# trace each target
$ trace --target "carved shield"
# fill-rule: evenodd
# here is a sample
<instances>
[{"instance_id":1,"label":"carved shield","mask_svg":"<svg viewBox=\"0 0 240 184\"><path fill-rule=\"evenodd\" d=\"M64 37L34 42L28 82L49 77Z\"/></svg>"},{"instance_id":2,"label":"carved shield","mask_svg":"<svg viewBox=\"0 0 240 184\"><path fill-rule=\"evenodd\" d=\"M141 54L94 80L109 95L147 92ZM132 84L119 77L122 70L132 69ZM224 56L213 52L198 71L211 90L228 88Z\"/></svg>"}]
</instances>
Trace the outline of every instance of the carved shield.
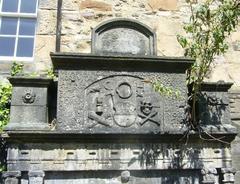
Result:
<instances>
[{"instance_id":1,"label":"carved shield","mask_svg":"<svg viewBox=\"0 0 240 184\"><path fill-rule=\"evenodd\" d=\"M115 122L118 126L125 127L129 127L134 124L137 118L136 108L135 105L129 102L120 102L116 104L115 105L115 113L113 118Z\"/></svg>"}]
</instances>

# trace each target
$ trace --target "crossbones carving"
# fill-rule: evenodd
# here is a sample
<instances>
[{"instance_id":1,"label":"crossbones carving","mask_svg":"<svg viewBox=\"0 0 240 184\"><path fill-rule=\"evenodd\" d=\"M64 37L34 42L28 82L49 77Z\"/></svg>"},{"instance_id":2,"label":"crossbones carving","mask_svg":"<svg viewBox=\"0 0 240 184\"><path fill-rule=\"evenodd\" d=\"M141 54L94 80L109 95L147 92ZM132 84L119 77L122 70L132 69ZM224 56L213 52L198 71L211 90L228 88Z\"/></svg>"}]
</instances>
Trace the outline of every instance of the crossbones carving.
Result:
<instances>
[{"instance_id":1,"label":"crossbones carving","mask_svg":"<svg viewBox=\"0 0 240 184\"><path fill-rule=\"evenodd\" d=\"M143 118L141 122L139 124L142 126L143 125L148 121L150 121L154 123L159 126L160 126L160 123L152 119L154 117L157 115L157 112L151 112L153 113L148 114L150 115L138 114L139 117Z\"/></svg>"},{"instance_id":2,"label":"crossbones carving","mask_svg":"<svg viewBox=\"0 0 240 184\"><path fill-rule=\"evenodd\" d=\"M143 125L148 121L150 121L154 123L159 126L160 126L160 123L156 121L153 119L151 119L157 115L157 112L153 110L154 108L153 104L152 103L150 98L146 98L142 101L141 102L140 113L137 115L142 118L143 118L139 124L142 126Z\"/></svg>"}]
</instances>

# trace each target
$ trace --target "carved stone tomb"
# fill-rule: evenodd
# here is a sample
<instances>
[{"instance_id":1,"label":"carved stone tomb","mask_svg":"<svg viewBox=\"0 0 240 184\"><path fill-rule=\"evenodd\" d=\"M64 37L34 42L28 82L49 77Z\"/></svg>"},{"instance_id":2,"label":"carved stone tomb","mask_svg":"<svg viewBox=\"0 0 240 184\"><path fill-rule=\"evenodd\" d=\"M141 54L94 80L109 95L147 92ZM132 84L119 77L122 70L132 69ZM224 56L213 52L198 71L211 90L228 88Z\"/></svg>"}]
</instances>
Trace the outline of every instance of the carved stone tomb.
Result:
<instances>
[{"instance_id":1,"label":"carved stone tomb","mask_svg":"<svg viewBox=\"0 0 240 184\"><path fill-rule=\"evenodd\" d=\"M228 90L232 84L222 82L216 83L207 83L202 86L202 93L197 108L199 121L201 125L201 132L190 131L186 118L188 92L186 84L186 70L193 64L193 60L185 58L169 58L156 56L156 35L150 28L138 22L126 19L117 19L103 23L92 30L92 54L66 53L51 53L53 65L58 75L58 81L42 78L11 78L10 80L13 85L13 92L10 123L6 128L7 136L7 170L3 175L6 184L57 184L160 184L229 184L234 182L234 170L232 169L230 145L225 143L233 140L236 134L236 129L231 125L229 107ZM155 91L151 81L159 81L162 88L172 89L170 93L160 93Z\"/></svg>"}]
</instances>

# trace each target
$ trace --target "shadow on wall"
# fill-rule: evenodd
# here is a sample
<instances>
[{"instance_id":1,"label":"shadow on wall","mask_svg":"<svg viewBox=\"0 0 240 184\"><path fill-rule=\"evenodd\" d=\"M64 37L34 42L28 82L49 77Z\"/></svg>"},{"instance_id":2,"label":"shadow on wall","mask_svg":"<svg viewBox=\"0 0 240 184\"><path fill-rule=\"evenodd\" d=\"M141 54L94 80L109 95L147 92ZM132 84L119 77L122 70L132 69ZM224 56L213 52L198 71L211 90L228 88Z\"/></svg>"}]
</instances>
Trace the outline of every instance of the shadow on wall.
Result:
<instances>
[{"instance_id":1,"label":"shadow on wall","mask_svg":"<svg viewBox=\"0 0 240 184\"><path fill-rule=\"evenodd\" d=\"M224 102L224 100L211 95L205 94L207 93L201 93L199 97L199 101L200 101L198 113L199 115L200 123L206 124L206 121L208 125L218 125L222 124L224 116L224 114L226 111L226 110L228 103Z\"/></svg>"},{"instance_id":2,"label":"shadow on wall","mask_svg":"<svg viewBox=\"0 0 240 184\"><path fill-rule=\"evenodd\" d=\"M0 183L3 183L2 178L2 171L6 169L4 168L6 164L6 160L7 156L6 158L7 154L6 149L6 145L2 137L0 137Z\"/></svg>"},{"instance_id":3,"label":"shadow on wall","mask_svg":"<svg viewBox=\"0 0 240 184\"><path fill-rule=\"evenodd\" d=\"M138 157L136 157L132 158L128 164L128 166L130 166L136 162L139 161L141 166L149 169L153 168L157 165L160 160L161 157L163 159L162 160L165 165L166 169L182 169L187 167L190 168L199 168L203 167L203 164L200 158L200 154L201 152L199 147L199 149L195 149L187 147L182 146L181 148L171 148L161 149L156 145L152 144L148 144L143 147L141 152Z\"/></svg>"}]
</instances>

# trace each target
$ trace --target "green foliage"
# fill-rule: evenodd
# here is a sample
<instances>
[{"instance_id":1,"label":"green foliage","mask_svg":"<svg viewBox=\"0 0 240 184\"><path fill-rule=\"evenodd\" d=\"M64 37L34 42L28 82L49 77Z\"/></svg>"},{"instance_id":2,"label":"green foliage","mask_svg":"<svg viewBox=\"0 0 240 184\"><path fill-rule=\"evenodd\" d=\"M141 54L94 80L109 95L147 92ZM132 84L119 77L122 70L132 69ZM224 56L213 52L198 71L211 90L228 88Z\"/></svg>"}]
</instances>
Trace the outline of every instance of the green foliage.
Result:
<instances>
[{"instance_id":1,"label":"green foliage","mask_svg":"<svg viewBox=\"0 0 240 184\"><path fill-rule=\"evenodd\" d=\"M174 89L171 87L166 86L159 81L157 80L153 81L151 81L153 87L155 91L161 94L162 95L170 97L179 98L177 99L181 98L181 92L178 90Z\"/></svg>"},{"instance_id":2,"label":"green foliage","mask_svg":"<svg viewBox=\"0 0 240 184\"><path fill-rule=\"evenodd\" d=\"M46 70L47 76L48 78L52 79L56 79L56 76L54 72L53 68L48 69Z\"/></svg>"},{"instance_id":3,"label":"green foliage","mask_svg":"<svg viewBox=\"0 0 240 184\"><path fill-rule=\"evenodd\" d=\"M3 130L3 129L7 124L9 122L10 116L10 101L12 93L12 85L8 82L4 82L0 83L0 135ZM18 75L23 73L23 64L13 62L10 73L12 77L13 76ZM2 160L0 160L0 172L1 172L7 169L6 168ZM4 148L4 144L3 140L1 140L0 145L0 152L2 155Z\"/></svg>"},{"instance_id":4,"label":"green foliage","mask_svg":"<svg viewBox=\"0 0 240 184\"><path fill-rule=\"evenodd\" d=\"M34 72L27 74L23 75L26 77L32 77L30 78L39 77L46 77L52 79L56 79L56 76L53 70L53 68L50 68L43 71L43 73L35 72Z\"/></svg>"},{"instance_id":5,"label":"green foliage","mask_svg":"<svg viewBox=\"0 0 240 184\"><path fill-rule=\"evenodd\" d=\"M1 166L0 164L0 173L4 171L6 171L6 166L5 165Z\"/></svg>"},{"instance_id":6,"label":"green foliage","mask_svg":"<svg viewBox=\"0 0 240 184\"><path fill-rule=\"evenodd\" d=\"M19 75L23 74L23 66L25 66L21 63L13 62L10 73L11 75L12 76Z\"/></svg>"},{"instance_id":7,"label":"green foliage","mask_svg":"<svg viewBox=\"0 0 240 184\"><path fill-rule=\"evenodd\" d=\"M8 82L4 82L0 83L0 133L1 133L4 127L8 122L9 121L10 109L10 101L12 93L12 85ZM18 75L23 73L23 64L18 63L14 62L13 62L10 73L12 77L13 76Z\"/></svg>"},{"instance_id":8,"label":"green foliage","mask_svg":"<svg viewBox=\"0 0 240 184\"><path fill-rule=\"evenodd\" d=\"M10 100L12 92L12 87L10 83L4 83L0 84L0 132L2 131L3 127L7 124L9 120L10 108Z\"/></svg>"},{"instance_id":9,"label":"green foliage","mask_svg":"<svg viewBox=\"0 0 240 184\"><path fill-rule=\"evenodd\" d=\"M202 83L204 79L209 73L211 68L211 64L213 63L216 56L223 54L227 51L228 47L226 42L226 38L233 32L238 24L239 19L240 15L240 0L207 0L200 3L195 3L191 0L185 0L190 4L191 14L190 21L184 26L187 36L178 36L178 41L185 50L185 56L187 56L196 59L196 61L188 72L188 76L187 81L189 85L192 85L192 94L190 98L191 102L192 110L192 123L196 125L196 117L195 106L200 89Z\"/></svg>"}]
</instances>

